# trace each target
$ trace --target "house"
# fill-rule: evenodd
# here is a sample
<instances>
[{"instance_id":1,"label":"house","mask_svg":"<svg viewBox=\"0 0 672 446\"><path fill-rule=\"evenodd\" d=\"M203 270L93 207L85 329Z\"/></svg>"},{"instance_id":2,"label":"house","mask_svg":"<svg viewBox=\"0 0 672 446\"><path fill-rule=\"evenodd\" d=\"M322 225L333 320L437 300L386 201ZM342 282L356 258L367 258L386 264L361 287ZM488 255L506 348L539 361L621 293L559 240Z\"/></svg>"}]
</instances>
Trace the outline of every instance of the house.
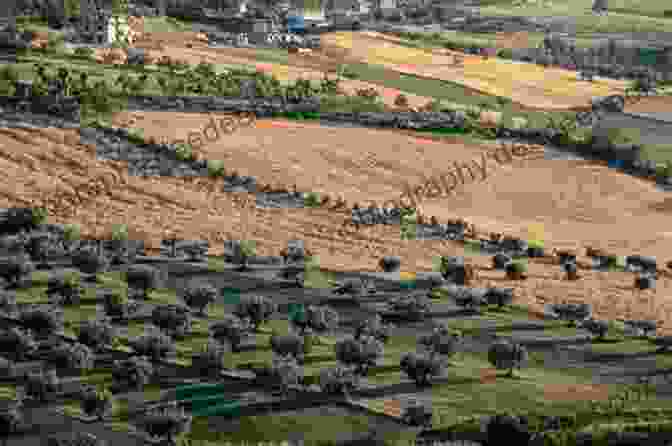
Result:
<instances>
[{"instance_id":1,"label":"house","mask_svg":"<svg viewBox=\"0 0 672 446\"><path fill-rule=\"evenodd\" d=\"M129 33L128 16L110 16L107 21L106 43L124 42L128 39Z\"/></svg>"}]
</instances>

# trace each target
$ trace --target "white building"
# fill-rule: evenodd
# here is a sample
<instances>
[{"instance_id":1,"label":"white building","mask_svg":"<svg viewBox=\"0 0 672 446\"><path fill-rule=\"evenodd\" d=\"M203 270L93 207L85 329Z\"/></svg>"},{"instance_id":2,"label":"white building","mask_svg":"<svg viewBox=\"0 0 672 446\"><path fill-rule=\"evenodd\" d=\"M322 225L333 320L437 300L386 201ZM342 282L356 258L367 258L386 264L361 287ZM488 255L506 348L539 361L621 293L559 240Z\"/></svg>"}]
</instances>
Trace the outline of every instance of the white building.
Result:
<instances>
[{"instance_id":1,"label":"white building","mask_svg":"<svg viewBox=\"0 0 672 446\"><path fill-rule=\"evenodd\" d=\"M129 33L128 16L110 16L107 22L106 33L106 43L111 44L117 42L121 43L125 42L128 37Z\"/></svg>"}]
</instances>

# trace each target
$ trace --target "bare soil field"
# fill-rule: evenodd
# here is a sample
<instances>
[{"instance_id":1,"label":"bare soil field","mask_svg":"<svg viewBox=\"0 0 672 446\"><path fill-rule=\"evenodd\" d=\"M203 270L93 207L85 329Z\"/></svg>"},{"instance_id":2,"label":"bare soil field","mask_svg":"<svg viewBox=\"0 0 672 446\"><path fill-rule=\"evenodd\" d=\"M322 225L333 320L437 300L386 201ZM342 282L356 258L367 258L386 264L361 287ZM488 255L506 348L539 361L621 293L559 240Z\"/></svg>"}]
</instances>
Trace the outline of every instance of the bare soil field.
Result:
<instances>
[{"instance_id":1,"label":"bare soil field","mask_svg":"<svg viewBox=\"0 0 672 446\"><path fill-rule=\"evenodd\" d=\"M421 138L388 130L328 127L313 123L263 119L256 121L253 127L241 128L230 134L222 134L220 139L209 142L201 136L204 144L194 149L199 158L225 161L224 165L244 175L255 176L261 184L295 186L300 191L314 191L334 197L341 195L348 202L366 205L372 201L381 206L386 200L397 203L404 192L405 181L412 185L421 184L426 177L433 176L452 168L452 162L468 163L472 160L481 160L483 153L493 151L498 147L493 143L478 145L461 143L456 139L450 142ZM132 114L125 112L115 115L113 123L120 126L130 120L134 128L141 128L147 139L187 140L189 132L196 131L200 133L211 122L218 123L225 115L206 115L193 113L137 112ZM529 156L543 157L541 146ZM214 130L209 130L207 135L214 136Z\"/></svg>"},{"instance_id":2,"label":"bare soil field","mask_svg":"<svg viewBox=\"0 0 672 446\"><path fill-rule=\"evenodd\" d=\"M47 206L52 223L79 223L84 237L108 237L114 224L128 224L130 237L143 240L151 252L157 253L166 230L185 240L209 240L212 254L221 254L225 239L255 239L259 255L276 255L292 239L301 239L318 255L322 268L337 271L372 271L382 255L400 255L404 260L404 270L431 271L435 255L464 255L464 246L450 241L401 240L398 227L381 225L356 229L350 223L349 211L326 209L256 209L254 195L221 192L221 181L204 178L143 178L129 176L124 162L98 161L93 147L81 145L75 130L51 129L3 129L0 133L0 162L4 175L0 183L0 206ZM601 242L618 254L647 253L665 261L672 244L672 239L664 233L665 212L670 212L662 193L605 167L579 169L570 162L535 160L521 162L521 167L499 168L484 183L471 185L456 196L423 207L426 215L465 217L480 229L519 233L528 224L543 222L544 238L549 247ZM468 260L478 266L477 286L502 286L515 288L517 302L541 311L544 303L581 300L594 305L598 317L644 318L655 315L665 331L672 328L672 317L665 297L670 295L672 279L661 275L656 290L633 292L633 275L613 272L582 271L583 277L577 281L564 281L559 267L531 261L527 281L506 281L501 271L490 271L490 257L473 257ZM353 150L334 143L352 132L357 139L364 138L368 131L340 128L337 136L328 136L331 129L304 128L295 132L313 132L323 146L321 154L340 155L333 164L316 156L307 158L310 145L299 143L297 134L284 137L282 142L291 143L297 157L296 166L302 171L311 170L313 179L321 174L316 169L340 168L343 178L353 178L351 186L365 187L367 177L375 172L381 191L391 176L373 168L363 169L354 160ZM271 151L264 139L284 149L275 137L282 133L272 129L241 130L236 145L247 144L252 156L231 150L230 165L255 162L255 175L269 174L286 152ZM395 176L407 175L424 162L437 161L439 146L427 145L417 152L411 168L398 161L393 167ZM483 148L454 147L456 159L469 158ZM408 142L408 135L389 136L386 142L400 147ZM364 139L363 147L377 153L379 149ZM275 168L288 169L287 160ZM264 130L265 137L249 135ZM352 172L363 177L358 184ZM258 140L255 148L249 140ZM648 228L640 233L632 229ZM325 150L333 143L331 152Z\"/></svg>"}]
</instances>

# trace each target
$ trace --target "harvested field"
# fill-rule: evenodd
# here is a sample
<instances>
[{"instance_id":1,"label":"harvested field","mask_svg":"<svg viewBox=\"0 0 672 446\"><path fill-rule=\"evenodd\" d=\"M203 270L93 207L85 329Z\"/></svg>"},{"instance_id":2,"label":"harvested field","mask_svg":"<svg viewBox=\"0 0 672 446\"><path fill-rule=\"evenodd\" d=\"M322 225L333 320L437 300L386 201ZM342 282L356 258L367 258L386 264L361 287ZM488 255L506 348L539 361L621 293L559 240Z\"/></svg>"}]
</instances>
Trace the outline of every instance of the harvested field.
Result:
<instances>
[{"instance_id":1,"label":"harvested field","mask_svg":"<svg viewBox=\"0 0 672 446\"><path fill-rule=\"evenodd\" d=\"M448 50L442 55L437 52L431 53L418 49L404 47L378 37L373 33L343 32L323 35L322 42L323 47L340 49L343 54L362 62L380 65L402 73L454 82L492 95L506 97L531 108L551 110L560 110L584 107L589 104L592 97L623 93L627 82L604 79L599 79L592 83L577 81L576 72L557 68L545 68L534 64L522 63L496 58L484 59L480 56L466 55ZM464 67L455 66L454 57L457 53L464 57Z\"/></svg>"},{"instance_id":2,"label":"harvested field","mask_svg":"<svg viewBox=\"0 0 672 446\"><path fill-rule=\"evenodd\" d=\"M356 229L349 224L349 212L325 209L256 209L254 195L221 192L218 180L202 178L144 178L128 176L126 163L96 160L94 149L80 144L75 131L51 129L5 129L0 132L0 161L3 171L0 206L47 206L53 223L79 223L84 237L107 237L114 224L128 224L131 239L143 239L151 252L158 252L164 231L169 230L183 240L209 240L213 255L221 255L224 239L251 239L257 241L258 255L275 255L292 239L302 239L311 250L318 253L322 268L338 271L373 271L380 256L397 255L405 259L406 268L429 272L434 255L463 255L463 245L447 241L401 241L398 227L380 225ZM516 233L526 237L525 228L534 223L543 223L545 240L549 248L593 244L624 255L642 252L666 260L665 254L672 248L672 238L665 235L665 215L651 207L663 201L663 193L603 166L580 170L567 161L532 160L515 167L494 169L487 181L467 187L457 196L422 204L425 214L444 218L459 216L475 223L477 229ZM254 162L257 169L248 173L295 181L314 181L313 190L320 184L337 191L338 184L319 176L325 169L338 168L341 178L351 178L351 189L360 188L357 196L377 197L367 185L373 175L382 200L394 182L405 176L416 178L413 169L422 169L423 163L437 163L444 145L425 144L419 147L412 164L398 163L383 169L362 167L352 150L335 143L341 138L369 138L369 130L341 128L331 137L331 129L313 129L309 123L293 132L286 129L244 129L220 142L229 152L228 165L243 171ZM584 301L593 304L597 316L611 318L646 318L652 314L664 325L663 331L672 329L672 316L663 297L670 294L672 280L662 275L656 289L636 293L632 288L632 274L612 272L582 271L583 279L570 282L563 280L559 266L530 262L528 281L507 281L500 271L489 271L490 257L472 257L470 261L480 266L476 286L494 285L515 288L516 302L541 310L545 302ZM274 147L283 147L276 137L292 145L295 152L294 172L314 172L308 180L297 180L304 175L289 174L290 165L263 141L274 139ZM378 149L365 139L363 146L382 158L391 143L401 148L409 143L409 135L377 136L378 140L387 142ZM331 154L331 161L300 152L311 148L304 133L303 144L297 144L300 132L314 132L322 145L321 154ZM451 159L469 159L483 148L445 144L451 148ZM249 154L227 148L246 145ZM214 145L204 153L223 153ZM647 227L645 234L631 231L636 227ZM525 177L513 176L525 167ZM153 125L146 125L147 132L151 134ZM250 139L256 139L256 146L250 146ZM535 184L534 196L528 185Z\"/></svg>"},{"instance_id":3,"label":"harvested field","mask_svg":"<svg viewBox=\"0 0 672 446\"><path fill-rule=\"evenodd\" d=\"M431 141L392 131L375 129L326 127L315 123L272 120L259 120L254 127L242 128L211 143L206 142L195 150L199 158L223 160L226 166L244 175L256 176L261 183L296 187L301 191L315 191L334 197L341 194L349 203L365 203L374 200L380 203L387 200L398 201L404 192L404 180L413 185L422 183L424 176L437 175L448 168L446 153L450 154L449 161L464 162L481 158L481 154L497 147L493 142L486 145L466 145L457 141L450 142ZM146 112L133 114L136 128L141 128L146 138L187 140L188 132L204 129L210 120L205 114ZM130 113L116 114L114 124L119 125L130 118ZM213 115L216 121L224 115ZM542 151L530 156L543 156Z\"/></svg>"}]
</instances>

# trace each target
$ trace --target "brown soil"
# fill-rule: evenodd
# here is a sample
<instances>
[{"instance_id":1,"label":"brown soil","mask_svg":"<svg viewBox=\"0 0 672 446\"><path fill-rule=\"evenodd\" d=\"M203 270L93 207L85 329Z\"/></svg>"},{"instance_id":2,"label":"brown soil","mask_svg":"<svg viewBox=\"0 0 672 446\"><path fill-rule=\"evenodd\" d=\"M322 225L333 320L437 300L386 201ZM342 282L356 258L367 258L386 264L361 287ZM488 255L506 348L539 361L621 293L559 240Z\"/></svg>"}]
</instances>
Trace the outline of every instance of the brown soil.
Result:
<instances>
[{"instance_id":1,"label":"brown soil","mask_svg":"<svg viewBox=\"0 0 672 446\"><path fill-rule=\"evenodd\" d=\"M613 390L610 386L597 384L587 385L573 384L573 385L551 384L553 385L546 384L543 389L545 399L549 401L607 401Z\"/></svg>"},{"instance_id":2,"label":"brown soil","mask_svg":"<svg viewBox=\"0 0 672 446\"><path fill-rule=\"evenodd\" d=\"M624 111L628 113L656 113L660 112L665 113L672 113L672 96L666 95L667 96L644 97L638 97L629 99L624 107Z\"/></svg>"}]
</instances>

